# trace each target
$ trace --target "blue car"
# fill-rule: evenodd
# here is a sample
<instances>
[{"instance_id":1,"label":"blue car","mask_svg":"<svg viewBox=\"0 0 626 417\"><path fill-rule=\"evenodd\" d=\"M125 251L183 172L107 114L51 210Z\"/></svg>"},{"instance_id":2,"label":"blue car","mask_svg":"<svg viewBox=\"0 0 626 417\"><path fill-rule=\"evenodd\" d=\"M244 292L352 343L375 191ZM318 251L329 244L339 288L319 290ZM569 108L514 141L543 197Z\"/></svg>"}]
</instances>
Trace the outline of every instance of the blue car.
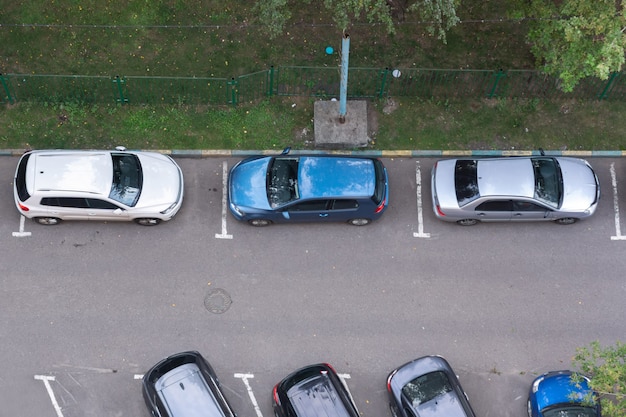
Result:
<instances>
[{"instance_id":1,"label":"blue car","mask_svg":"<svg viewBox=\"0 0 626 417\"><path fill-rule=\"evenodd\" d=\"M531 387L528 402L528 411L529 417L601 417L600 406L596 399L597 397L588 385L589 379L584 376L579 383L572 380L572 372L568 371L552 371L544 374L535 379Z\"/></svg>"},{"instance_id":2,"label":"blue car","mask_svg":"<svg viewBox=\"0 0 626 417\"><path fill-rule=\"evenodd\" d=\"M365 225L381 217L388 204L388 177L386 169L381 161L375 158L329 155L290 155L286 149L282 154L275 156L257 156L248 158L236 164L230 171L228 179L228 205L231 213L237 220L245 221L254 226L264 226L274 223L299 222L347 222L353 225Z\"/></svg>"}]
</instances>

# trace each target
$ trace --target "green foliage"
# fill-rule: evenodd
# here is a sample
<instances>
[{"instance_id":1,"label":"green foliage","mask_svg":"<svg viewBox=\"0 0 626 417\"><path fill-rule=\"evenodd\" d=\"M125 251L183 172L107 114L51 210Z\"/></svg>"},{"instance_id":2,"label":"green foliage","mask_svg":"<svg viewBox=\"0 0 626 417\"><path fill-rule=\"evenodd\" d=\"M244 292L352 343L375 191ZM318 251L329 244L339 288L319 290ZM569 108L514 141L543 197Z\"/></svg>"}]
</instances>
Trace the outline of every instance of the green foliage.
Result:
<instances>
[{"instance_id":1,"label":"green foliage","mask_svg":"<svg viewBox=\"0 0 626 417\"><path fill-rule=\"evenodd\" d=\"M391 10L386 0L324 0L324 4L327 10L331 13L338 27L344 32L349 28L350 22L360 21L359 20L363 14L369 23L380 23L386 27L388 33L394 33L395 31L392 18L390 14Z\"/></svg>"},{"instance_id":2,"label":"green foliage","mask_svg":"<svg viewBox=\"0 0 626 417\"><path fill-rule=\"evenodd\" d=\"M286 23L291 17L291 13L287 7L287 0L259 0L252 10L258 12L257 17L265 26L266 30L272 39L278 37L284 30Z\"/></svg>"},{"instance_id":3,"label":"green foliage","mask_svg":"<svg viewBox=\"0 0 626 417\"><path fill-rule=\"evenodd\" d=\"M598 341L594 341L587 347L578 348L572 364L579 368L582 373L590 377L590 387L600 394L602 413L605 417L626 417L626 344L622 343L618 341L614 346L602 347Z\"/></svg>"},{"instance_id":4,"label":"green foliage","mask_svg":"<svg viewBox=\"0 0 626 417\"><path fill-rule=\"evenodd\" d=\"M379 24L383 26L388 34L393 34L397 31L392 17L400 12L394 9L387 0L323 0L324 7L332 17L338 28L344 33L349 30L351 25L364 20L372 24ZM446 32L459 22L456 12L456 8L459 4L460 0L408 0L405 9L400 14L404 15L404 11L417 13L419 18L428 23L427 30L431 35L435 35L446 43ZM292 16L291 9L301 8L301 1L305 1L308 5L310 0L296 0L289 2L285 0L258 0L254 7L258 14L258 19L264 24L269 35L274 38L282 34L287 23Z\"/></svg>"},{"instance_id":5,"label":"green foliage","mask_svg":"<svg viewBox=\"0 0 626 417\"><path fill-rule=\"evenodd\" d=\"M531 50L537 60L537 65L548 74L558 76L562 82L561 89L566 92L572 91L581 79L591 76L606 80L610 74L621 70L625 61L626 37L623 30L626 25L625 11L621 7L617 8L615 0L565 0L558 2L551 0L534 0L520 4L526 16L531 18L528 38L532 45Z\"/></svg>"},{"instance_id":6,"label":"green foliage","mask_svg":"<svg viewBox=\"0 0 626 417\"><path fill-rule=\"evenodd\" d=\"M456 25L460 20L456 14L456 8L460 5L460 0L419 0L409 6L408 10L413 11L418 13L421 19L432 22L427 28L429 33L436 36L446 44L446 32Z\"/></svg>"}]
</instances>

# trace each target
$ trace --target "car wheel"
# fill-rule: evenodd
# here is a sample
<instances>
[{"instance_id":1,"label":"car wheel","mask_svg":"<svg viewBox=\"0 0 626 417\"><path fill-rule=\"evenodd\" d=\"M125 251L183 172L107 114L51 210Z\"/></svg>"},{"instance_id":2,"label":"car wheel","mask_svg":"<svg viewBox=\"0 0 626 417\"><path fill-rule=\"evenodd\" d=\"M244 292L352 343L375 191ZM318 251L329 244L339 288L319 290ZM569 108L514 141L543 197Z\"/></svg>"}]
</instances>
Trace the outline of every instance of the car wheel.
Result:
<instances>
[{"instance_id":1,"label":"car wheel","mask_svg":"<svg viewBox=\"0 0 626 417\"><path fill-rule=\"evenodd\" d=\"M363 226L368 224L372 222L371 221L370 219L362 218L358 218L356 219L352 219L347 222L350 224L356 226Z\"/></svg>"},{"instance_id":2,"label":"car wheel","mask_svg":"<svg viewBox=\"0 0 626 417\"><path fill-rule=\"evenodd\" d=\"M532 417L531 405L530 398L527 401L527 412L529 417Z\"/></svg>"},{"instance_id":3,"label":"car wheel","mask_svg":"<svg viewBox=\"0 0 626 417\"><path fill-rule=\"evenodd\" d=\"M135 222L140 225L145 226L151 226L158 225L161 221L160 219L152 218L137 218L139 219L135 219Z\"/></svg>"},{"instance_id":4,"label":"car wheel","mask_svg":"<svg viewBox=\"0 0 626 417\"><path fill-rule=\"evenodd\" d=\"M34 219L40 224L43 225L56 225L60 223L61 221L60 219L53 217L38 217Z\"/></svg>"},{"instance_id":5,"label":"car wheel","mask_svg":"<svg viewBox=\"0 0 626 417\"><path fill-rule=\"evenodd\" d=\"M464 219L456 222L458 224L464 226L471 226L477 224L479 221L475 219Z\"/></svg>"},{"instance_id":6,"label":"car wheel","mask_svg":"<svg viewBox=\"0 0 626 417\"><path fill-rule=\"evenodd\" d=\"M273 223L269 220L265 219L253 219L248 221L249 224L256 227L263 227L269 225Z\"/></svg>"},{"instance_id":7,"label":"car wheel","mask_svg":"<svg viewBox=\"0 0 626 417\"><path fill-rule=\"evenodd\" d=\"M569 225L574 223L578 220L574 218L569 217L571 218L561 218L554 221L558 224L565 225Z\"/></svg>"},{"instance_id":8,"label":"car wheel","mask_svg":"<svg viewBox=\"0 0 626 417\"><path fill-rule=\"evenodd\" d=\"M394 417L399 417L398 415L398 411L396 407L393 404L389 403L389 407L391 412L391 415Z\"/></svg>"}]
</instances>

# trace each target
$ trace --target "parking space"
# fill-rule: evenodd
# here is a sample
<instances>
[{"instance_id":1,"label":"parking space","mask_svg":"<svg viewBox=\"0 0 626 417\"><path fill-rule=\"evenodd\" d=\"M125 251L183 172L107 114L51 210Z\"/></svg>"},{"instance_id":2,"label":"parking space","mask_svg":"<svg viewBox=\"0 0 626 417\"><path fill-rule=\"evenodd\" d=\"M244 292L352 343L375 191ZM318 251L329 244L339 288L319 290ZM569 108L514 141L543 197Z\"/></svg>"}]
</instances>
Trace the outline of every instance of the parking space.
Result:
<instances>
[{"instance_id":1,"label":"parking space","mask_svg":"<svg viewBox=\"0 0 626 417\"><path fill-rule=\"evenodd\" d=\"M226 206L225 189L228 171L238 158L178 159L186 182L185 201L175 220L148 228L131 223L67 222L57 226L42 226L20 216L14 206L10 179L0 191L0 273L3 279L0 332L7 352L19 352L0 379L0 400L11 400L7 413L67 417L112 415L146 416L138 376L163 355L188 349L199 349L214 364L227 395L240 417L271 417L271 389L278 380L296 367L327 360L343 373L362 415L388 416L385 385L387 372L405 361L427 354L445 355L456 369L478 415L524 417L527 387L535 374L567 365L574 349L592 340L608 341L626 330L623 323L605 323L603 318L621 314L626 290L621 276L626 265L622 257L626 164L619 159L597 158L590 160L600 180L603 195L595 216L566 227L550 223L456 225L437 220L431 210L430 173L436 158L384 158L390 177L390 206L381 219L363 228L344 224L293 224L257 228L234 220ZM209 311L205 298L215 289L223 289L233 301L225 311ZM18 158L0 157L0 177L12 178Z\"/></svg>"},{"instance_id":2,"label":"parking space","mask_svg":"<svg viewBox=\"0 0 626 417\"><path fill-rule=\"evenodd\" d=\"M32 396L42 400L40 406L45 405L36 415L64 417L98 416L103 414L119 416L139 416L148 414L141 398L141 386L143 374L132 374L127 370L103 369L88 367L79 367L66 364L58 367L51 373L34 375L35 385L32 390ZM231 375L219 375L221 384L227 398L239 416L261 417L273 415L270 403L272 385L267 386L270 381L267 374L262 376L260 385L258 375L248 372L236 372ZM338 374L349 391L350 374ZM24 409L25 404L19 408Z\"/></svg>"},{"instance_id":3,"label":"parking space","mask_svg":"<svg viewBox=\"0 0 626 417\"><path fill-rule=\"evenodd\" d=\"M224 159L178 159L184 172L186 183L185 203L174 221L178 228L188 225L190 230L198 230L198 223L204 228L211 225L215 239L222 240L230 240L234 238L233 230L250 231L248 225L237 222L230 214L227 206L226 191L228 171L238 160L234 158ZM429 239L432 235L441 238L441 233L450 233L459 230L437 220L432 213L432 203L430 197L430 174L435 158L414 159L410 158L390 158L384 161L390 173L391 192L389 212L383 217L394 217L390 221L399 223L399 227L410 226L412 236L418 239ZM620 161L597 158L592 161L598 175L601 179L602 195L600 208L594 218L581 223L589 223L603 217L611 223L611 231L609 238L614 241L626 240L626 236L622 235L622 220L620 213ZM41 234L43 228L29 220L19 216L13 206L11 191L7 186L0 213L0 228L10 231L11 236L17 238L32 237L33 232ZM18 158L4 158L0 168L5 177L12 177ZM523 227L546 227L547 225L538 223L533 225L524 225ZM335 224L333 228L344 226Z\"/></svg>"}]
</instances>

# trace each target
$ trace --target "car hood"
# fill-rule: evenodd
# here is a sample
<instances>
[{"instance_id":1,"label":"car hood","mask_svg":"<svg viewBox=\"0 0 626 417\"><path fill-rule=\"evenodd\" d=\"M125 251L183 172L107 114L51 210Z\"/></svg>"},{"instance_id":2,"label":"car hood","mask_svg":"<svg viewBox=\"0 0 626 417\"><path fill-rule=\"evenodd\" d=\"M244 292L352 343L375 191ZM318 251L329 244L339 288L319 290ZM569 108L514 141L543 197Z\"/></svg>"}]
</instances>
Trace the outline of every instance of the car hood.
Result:
<instances>
[{"instance_id":1,"label":"car hood","mask_svg":"<svg viewBox=\"0 0 626 417\"><path fill-rule=\"evenodd\" d=\"M540 410L550 405L577 402L581 402L585 395L589 393L589 388L587 382L583 379L578 387L574 384L572 384L570 375L566 373L546 377L540 384L537 394L537 403Z\"/></svg>"},{"instance_id":2,"label":"car hood","mask_svg":"<svg viewBox=\"0 0 626 417\"><path fill-rule=\"evenodd\" d=\"M168 156L155 153L142 153L137 155L141 163L143 179L140 197L134 208L141 208L152 207L162 205L166 207L179 200L182 192L182 172L176 163Z\"/></svg>"},{"instance_id":3,"label":"car hood","mask_svg":"<svg viewBox=\"0 0 626 417\"><path fill-rule=\"evenodd\" d=\"M583 211L587 209L596 202L598 194L598 184L596 175L588 164L583 160L571 158L559 158L558 161L562 172L563 182L563 200L561 210L566 211Z\"/></svg>"},{"instance_id":4,"label":"car hood","mask_svg":"<svg viewBox=\"0 0 626 417\"><path fill-rule=\"evenodd\" d=\"M267 172L268 166L272 158L269 157L255 159L242 161L231 170L229 181L229 194L230 202L238 206L267 210L271 209L267 196Z\"/></svg>"}]
</instances>

